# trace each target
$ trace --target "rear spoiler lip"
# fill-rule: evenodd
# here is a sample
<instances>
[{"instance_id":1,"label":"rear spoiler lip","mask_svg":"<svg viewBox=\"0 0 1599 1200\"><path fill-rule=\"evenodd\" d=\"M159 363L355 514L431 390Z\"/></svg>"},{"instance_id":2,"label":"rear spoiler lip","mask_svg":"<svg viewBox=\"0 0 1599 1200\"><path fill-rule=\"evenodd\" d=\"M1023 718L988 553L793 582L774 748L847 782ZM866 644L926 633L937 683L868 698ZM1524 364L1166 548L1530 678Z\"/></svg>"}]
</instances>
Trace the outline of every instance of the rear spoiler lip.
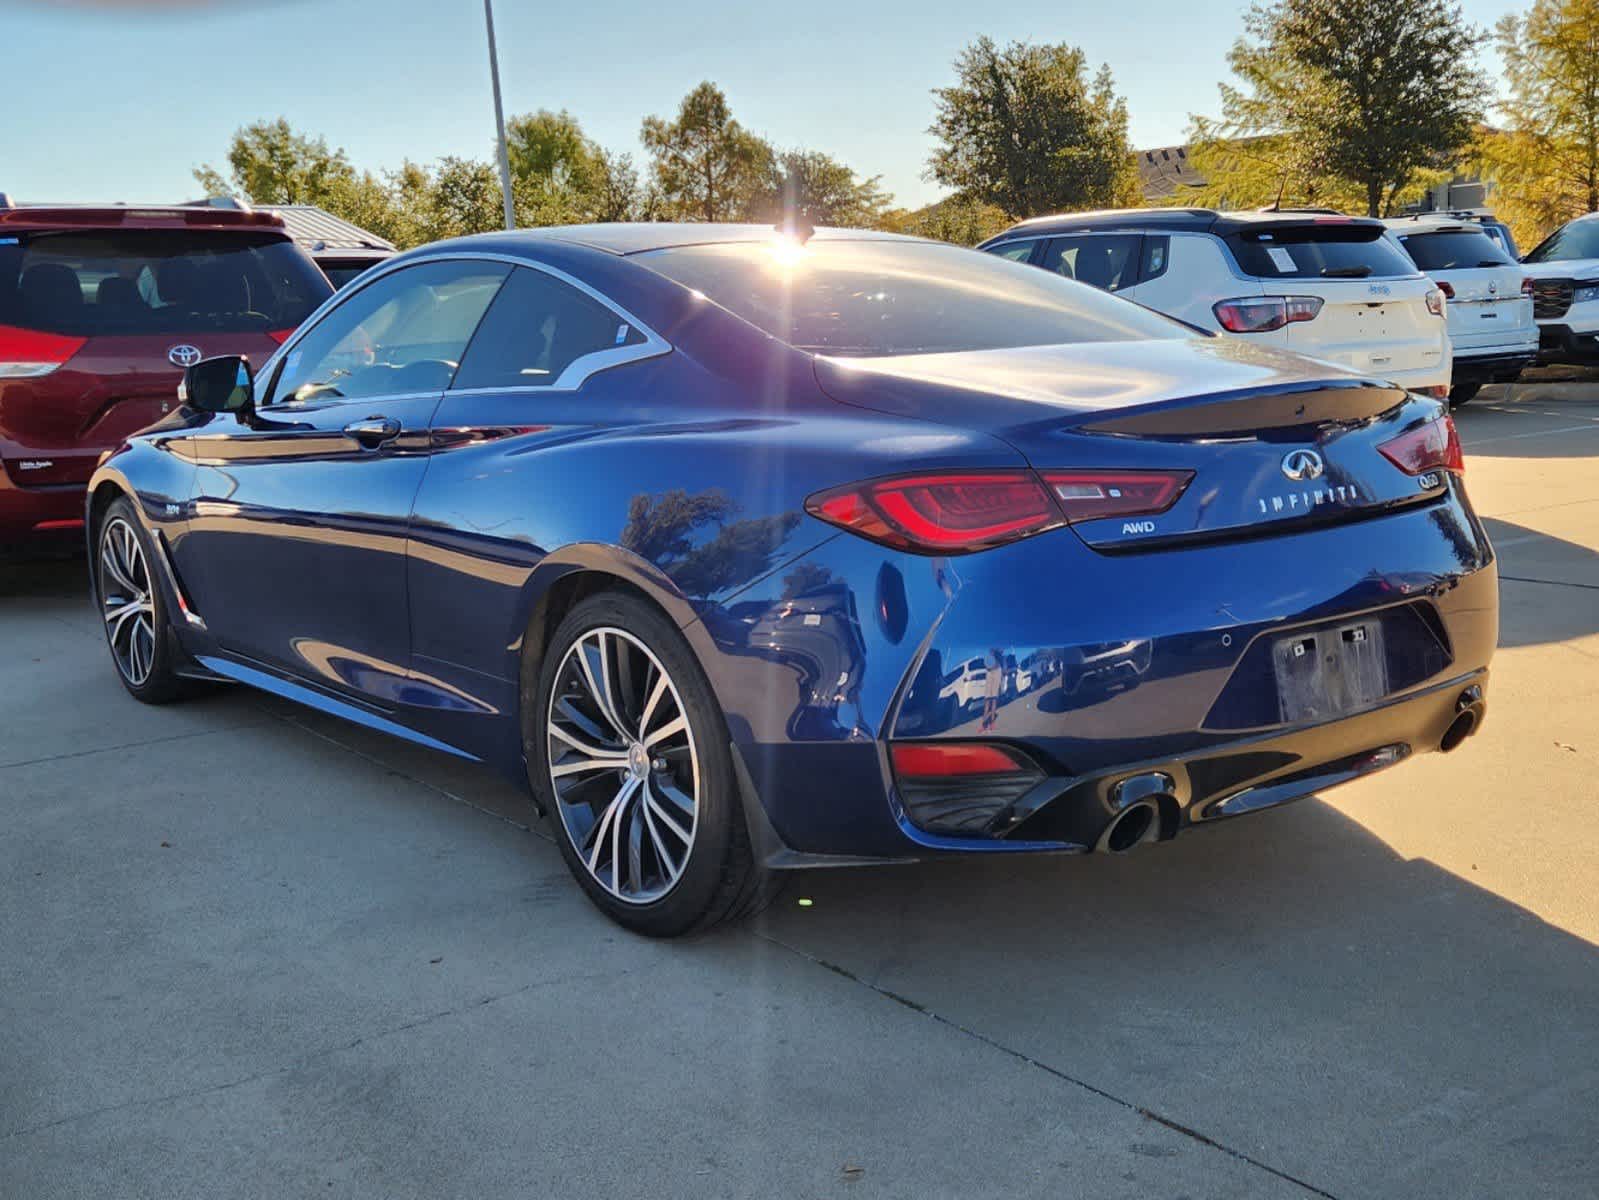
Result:
<instances>
[{"instance_id":1,"label":"rear spoiler lip","mask_svg":"<svg viewBox=\"0 0 1599 1200\"><path fill-rule=\"evenodd\" d=\"M1292 427L1295 417L1304 417L1302 424L1368 420L1411 400L1413 395L1400 386L1372 378L1351 377L1301 380L1162 399L1101 415L1095 414L1065 427L1071 432L1114 437L1235 438L1252 437L1259 429ZM1345 409L1345 415L1308 416L1305 402L1295 411L1283 411L1284 419L1215 425L1181 419L1185 416L1200 416L1208 410L1224 410L1240 402L1278 402L1275 406L1286 410L1295 401L1316 397L1327 399L1329 393L1339 393L1331 407ZM1161 418L1169 418L1172 428L1160 431ZM1059 420L1050 424L1061 428Z\"/></svg>"},{"instance_id":2,"label":"rear spoiler lip","mask_svg":"<svg viewBox=\"0 0 1599 1200\"><path fill-rule=\"evenodd\" d=\"M44 232L65 229L251 229L284 232L286 228L283 219L275 213L203 207L163 206L60 206L0 209L0 229L21 232Z\"/></svg>"}]
</instances>

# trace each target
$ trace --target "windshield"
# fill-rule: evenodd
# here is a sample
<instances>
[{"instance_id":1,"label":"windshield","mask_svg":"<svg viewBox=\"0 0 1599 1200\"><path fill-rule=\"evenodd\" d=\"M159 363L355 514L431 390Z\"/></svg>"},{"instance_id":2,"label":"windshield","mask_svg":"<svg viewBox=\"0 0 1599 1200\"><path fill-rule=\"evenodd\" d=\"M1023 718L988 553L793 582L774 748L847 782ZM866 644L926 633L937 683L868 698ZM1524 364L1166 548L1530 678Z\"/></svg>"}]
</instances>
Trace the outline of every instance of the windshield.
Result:
<instances>
[{"instance_id":1,"label":"windshield","mask_svg":"<svg viewBox=\"0 0 1599 1200\"><path fill-rule=\"evenodd\" d=\"M1435 232L1401 234L1399 240L1419 268L1426 271L1504 266L1511 265L1511 261L1496 242L1483 232L1475 230L1450 230Z\"/></svg>"},{"instance_id":2,"label":"windshield","mask_svg":"<svg viewBox=\"0 0 1599 1200\"><path fill-rule=\"evenodd\" d=\"M990 255L940 243L881 240L814 240L804 245L777 238L767 241L673 247L637 256L654 270L698 291L739 316L798 349L836 356L886 356L995 349L1051 344L1188 338L1194 331L1129 302L1047 272Z\"/></svg>"},{"instance_id":3,"label":"windshield","mask_svg":"<svg viewBox=\"0 0 1599 1200\"><path fill-rule=\"evenodd\" d=\"M1528 254L1523 261L1531 263L1599 258L1599 221L1577 220L1564 225Z\"/></svg>"},{"instance_id":4,"label":"windshield","mask_svg":"<svg viewBox=\"0 0 1599 1200\"><path fill-rule=\"evenodd\" d=\"M266 332L293 329L332 292L327 281L304 253L284 237L200 230L119 230L35 235L11 244L0 244L0 324L78 336L188 333L197 331Z\"/></svg>"},{"instance_id":5,"label":"windshield","mask_svg":"<svg viewBox=\"0 0 1599 1200\"><path fill-rule=\"evenodd\" d=\"M1416 275L1416 267L1384 237L1380 225L1330 223L1307 225L1267 225L1230 234L1225 239L1245 274L1260 278L1360 278Z\"/></svg>"}]
</instances>

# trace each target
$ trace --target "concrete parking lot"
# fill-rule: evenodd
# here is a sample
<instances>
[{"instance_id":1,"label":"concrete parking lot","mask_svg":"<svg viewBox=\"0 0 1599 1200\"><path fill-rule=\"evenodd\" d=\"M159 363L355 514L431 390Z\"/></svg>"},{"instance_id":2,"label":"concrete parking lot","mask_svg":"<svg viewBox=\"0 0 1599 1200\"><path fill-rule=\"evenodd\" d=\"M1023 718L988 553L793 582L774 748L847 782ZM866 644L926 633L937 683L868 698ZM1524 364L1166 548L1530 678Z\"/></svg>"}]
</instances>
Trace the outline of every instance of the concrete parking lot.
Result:
<instances>
[{"instance_id":1,"label":"concrete parking lot","mask_svg":"<svg viewBox=\"0 0 1599 1200\"><path fill-rule=\"evenodd\" d=\"M1599 1188L1599 382L1549 378L1486 392L1460 414L1471 493L1500 551L1504 617L1485 731L1456 752L1122 859L1016 860L806 874L761 921L694 941L658 945L623 934L590 909L516 791L480 770L236 689L163 711L138 706L115 683L76 560L0 567L0 1198L161 1197L839 1196L1262 1197L1579 1197Z\"/></svg>"}]
</instances>

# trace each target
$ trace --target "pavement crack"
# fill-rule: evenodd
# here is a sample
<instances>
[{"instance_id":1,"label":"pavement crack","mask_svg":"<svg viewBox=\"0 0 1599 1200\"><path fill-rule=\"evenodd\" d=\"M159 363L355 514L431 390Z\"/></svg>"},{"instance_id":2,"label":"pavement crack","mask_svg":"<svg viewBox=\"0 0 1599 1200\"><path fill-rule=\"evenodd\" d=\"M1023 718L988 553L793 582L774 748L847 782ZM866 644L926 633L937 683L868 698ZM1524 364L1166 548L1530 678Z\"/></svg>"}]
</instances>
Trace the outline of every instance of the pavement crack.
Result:
<instances>
[{"instance_id":1,"label":"pavement crack","mask_svg":"<svg viewBox=\"0 0 1599 1200\"><path fill-rule=\"evenodd\" d=\"M131 742L84 750L72 751L30 759L0 762L0 770L4 770L81 758L214 735L218 733L248 727L253 721L241 721L224 725L159 737L147 737Z\"/></svg>"},{"instance_id":2,"label":"pavement crack","mask_svg":"<svg viewBox=\"0 0 1599 1200\"><path fill-rule=\"evenodd\" d=\"M289 715L274 712L264 707L260 707L263 714L327 743L360 759L364 762L408 781L449 800L552 843L554 839L551 834L468 799L436 784L402 770L388 762L318 730Z\"/></svg>"},{"instance_id":3,"label":"pavement crack","mask_svg":"<svg viewBox=\"0 0 1599 1200\"><path fill-rule=\"evenodd\" d=\"M391 1037L543 988L612 979L628 972L622 971L588 972L535 981L518 988L429 1014L331 1046L315 1050L285 1065L266 1069L226 1082L149 1097L136 1097L117 1103L66 1115L49 1121L0 1133L0 1142L26 1137L64 1125L136 1107L159 1105L223 1093L266 1079L282 1076L338 1054Z\"/></svg>"},{"instance_id":4,"label":"pavement crack","mask_svg":"<svg viewBox=\"0 0 1599 1200\"><path fill-rule=\"evenodd\" d=\"M1162 1126L1182 1136L1278 1178L1324 1200L1339 1200L1335 1195L1286 1171L1262 1161L1173 1118L1122 1097L969 1027L897 992L865 979L852 971L765 933L756 932L755 936L848 980L945 1027L1029 1066Z\"/></svg>"},{"instance_id":5,"label":"pavement crack","mask_svg":"<svg viewBox=\"0 0 1599 1200\"><path fill-rule=\"evenodd\" d=\"M1503 581L1522 582L1588 590L1599 591L1599 585L1571 581L1546 579L1531 577L1524 577L1502 574L1498 577Z\"/></svg>"}]
</instances>

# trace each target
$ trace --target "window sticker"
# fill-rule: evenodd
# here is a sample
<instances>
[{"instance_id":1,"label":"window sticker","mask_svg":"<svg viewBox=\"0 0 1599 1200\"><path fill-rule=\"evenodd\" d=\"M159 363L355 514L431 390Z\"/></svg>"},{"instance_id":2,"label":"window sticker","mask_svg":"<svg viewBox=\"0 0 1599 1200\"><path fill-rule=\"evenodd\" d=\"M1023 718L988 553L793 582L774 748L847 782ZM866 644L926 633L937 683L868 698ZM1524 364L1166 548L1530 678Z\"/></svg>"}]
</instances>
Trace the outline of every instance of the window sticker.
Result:
<instances>
[{"instance_id":1,"label":"window sticker","mask_svg":"<svg viewBox=\"0 0 1599 1200\"><path fill-rule=\"evenodd\" d=\"M1272 262L1280 272L1291 272L1296 270L1296 265L1290 253L1286 248L1279 246L1271 246L1266 248Z\"/></svg>"},{"instance_id":2,"label":"window sticker","mask_svg":"<svg viewBox=\"0 0 1599 1200\"><path fill-rule=\"evenodd\" d=\"M621 346L626 340L630 331L630 326L626 323L622 323L618 327L615 337L614 345Z\"/></svg>"}]
</instances>

